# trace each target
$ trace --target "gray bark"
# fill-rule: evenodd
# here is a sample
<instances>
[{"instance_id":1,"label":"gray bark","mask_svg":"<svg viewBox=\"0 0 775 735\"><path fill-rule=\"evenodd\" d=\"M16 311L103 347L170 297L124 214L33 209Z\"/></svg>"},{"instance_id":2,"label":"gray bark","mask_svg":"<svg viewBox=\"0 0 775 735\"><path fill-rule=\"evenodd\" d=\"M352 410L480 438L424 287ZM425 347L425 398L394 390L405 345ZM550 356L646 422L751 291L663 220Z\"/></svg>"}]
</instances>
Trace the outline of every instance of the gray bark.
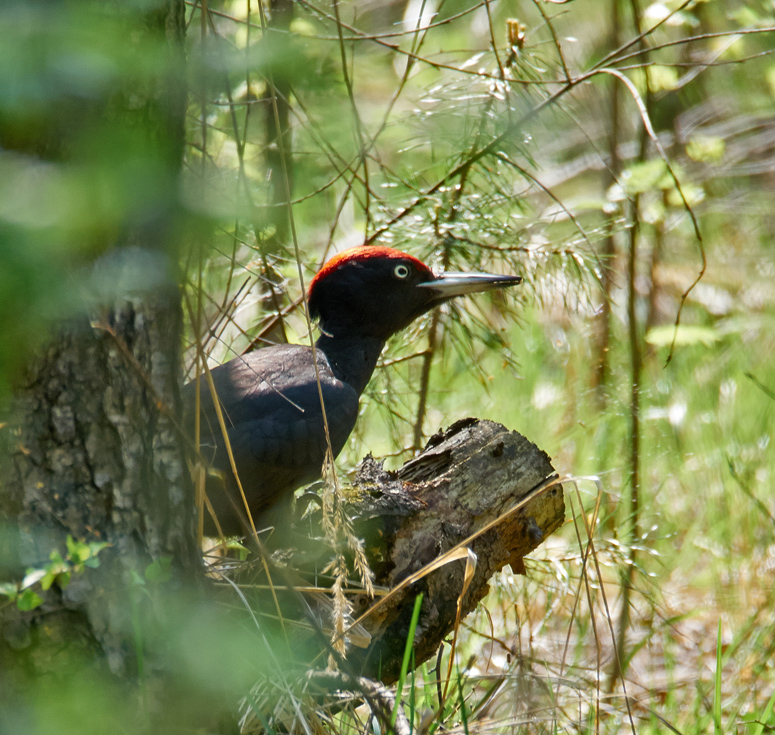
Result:
<instances>
[{"instance_id":1,"label":"gray bark","mask_svg":"<svg viewBox=\"0 0 775 735\"><path fill-rule=\"evenodd\" d=\"M42 607L22 615L12 607L3 608L3 643L23 655L32 646L41 668L60 666L56 656L49 659L40 652L72 640L104 653L109 670L123 676L134 670L135 653L130 636L130 572L142 574L151 561L167 557L190 568L195 555L192 493L186 472L181 437L173 421L178 403L178 355L180 312L176 290L163 294L126 300L90 324L86 316L72 323L55 338L30 367L15 400L16 442L0 493L0 506L16 536L16 570L45 566L53 549L65 556L65 537L111 544L99 554L100 566L73 576L68 586L47 591Z\"/></svg>"}]
</instances>

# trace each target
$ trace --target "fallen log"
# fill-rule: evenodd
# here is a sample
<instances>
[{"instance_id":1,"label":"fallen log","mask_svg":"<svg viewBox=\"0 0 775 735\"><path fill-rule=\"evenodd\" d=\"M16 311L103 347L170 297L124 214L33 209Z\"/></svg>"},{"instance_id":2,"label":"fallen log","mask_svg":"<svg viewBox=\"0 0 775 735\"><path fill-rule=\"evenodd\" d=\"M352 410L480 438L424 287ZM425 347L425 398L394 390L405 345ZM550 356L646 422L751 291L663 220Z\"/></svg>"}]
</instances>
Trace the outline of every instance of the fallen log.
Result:
<instances>
[{"instance_id":1,"label":"fallen log","mask_svg":"<svg viewBox=\"0 0 775 735\"><path fill-rule=\"evenodd\" d=\"M347 649L347 670L390 684L398 679L416 596L424 594L413 643L415 666L430 658L454 628L456 619L463 619L488 592L491 577L509 563L516 573L524 573L523 559L564 522L563 491L547 455L519 433L491 421L465 418L431 438L422 453L394 472L383 470L382 463L369 456L359 465L352 487L346 489L347 515L351 518L355 535L362 539L378 593L373 599L363 594L353 595L351 620L357 620L358 644ZM277 554L284 565L319 585L327 558L319 552L326 545L321 533L311 532L316 538L307 549L282 549ZM330 605L320 604L320 594L306 600L321 628L330 624Z\"/></svg>"},{"instance_id":2,"label":"fallen log","mask_svg":"<svg viewBox=\"0 0 775 735\"><path fill-rule=\"evenodd\" d=\"M360 497L351 502L355 532L363 537L377 586L392 591L388 597L371 601L362 596L355 601L354 616L371 636L372 643L366 650L354 649L347 657L363 674L391 684L398 678L415 599L419 593L424 594L413 646L416 666L429 659L452 631L456 620L471 612L488 591L491 577L509 563L517 573L524 573L523 559L564 521L563 491L547 455L523 436L489 420L465 419L431 438L423 452L394 473L383 470L380 463L368 457L357 471L354 486ZM421 571L446 554L451 560L427 574ZM465 580L467 565L470 579Z\"/></svg>"}]
</instances>

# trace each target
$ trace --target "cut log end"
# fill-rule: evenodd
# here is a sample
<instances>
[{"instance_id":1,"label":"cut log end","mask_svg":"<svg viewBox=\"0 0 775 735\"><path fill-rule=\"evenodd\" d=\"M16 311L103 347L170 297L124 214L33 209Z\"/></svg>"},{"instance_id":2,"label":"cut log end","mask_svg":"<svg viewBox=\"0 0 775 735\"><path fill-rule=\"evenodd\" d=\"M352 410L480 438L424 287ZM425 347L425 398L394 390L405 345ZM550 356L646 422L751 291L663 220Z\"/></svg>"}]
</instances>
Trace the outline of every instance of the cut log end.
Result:
<instances>
[{"instance_id":1,"label":"cut log end","mask_svg":"<svg viewBox=\"0 0 775 735\"><path fill-rule=\"evenodd\" d=\"M563 491L547 455L523 436L489 420L465 419L431 438L423 452L396 472L386 472L374 458L366 458L357 472L355 484L359 497L351 506L356 533L363 536L375 576L375 585L393 592L379 604L363 599L356 606L356 617L372 608L362 624L373 638L368 650L353 650L348 656L367 676L378 677L387 684L395 681L399 672L415 598L422 591L424 598L414 641L415 665L429 659L453 628L466 573L466 558L470 567L472 551L477 562L461 604L462 616L470 613L487 592L490 578L509 563L516 573L524 573L524 558L564 522ZM456 559L424 575L421 570L452 550Z\"/></svg>"}]
</instances>

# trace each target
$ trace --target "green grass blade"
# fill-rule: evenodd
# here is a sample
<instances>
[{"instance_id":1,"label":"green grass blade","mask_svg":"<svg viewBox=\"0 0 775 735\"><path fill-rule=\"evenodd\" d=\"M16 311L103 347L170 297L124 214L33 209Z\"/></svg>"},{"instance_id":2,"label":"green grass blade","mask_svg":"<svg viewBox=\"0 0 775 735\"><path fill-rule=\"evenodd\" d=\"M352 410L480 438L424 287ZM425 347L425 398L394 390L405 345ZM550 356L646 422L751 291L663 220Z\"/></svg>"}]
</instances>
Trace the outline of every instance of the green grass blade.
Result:
<instances>
[{"instance_id":1,"label":"green grass blade","mask_svg":"<svg viewBox=\"0 0 775 735\"><path fill-rule=\"evenodd\" d=\"M763 735L765 727L773 713L773 709L775 706L775 692L774 690L766 706L764 711L759 719L760 720L753 732L752 735Z\"/></svg>"},{"instance_id":2,"label":"green grass blade","mask_svg":"<svg viewBox=\"0 0 775 735\"><path fill-rule=\"evenodd\" d=\"M391 717L391 727L395 726L398 710L401 704L403 688L405 682L413 647L415 632L419 617L423 596L421 592L416 598L408 632L405 647L399 679L396 686L396 696L395 703Z\"/></svg>"},{"instance_id":3,"label":"green grass blade","mask_svg":"<svg viewBox=\"0 0 775 735\"><path fill-rule=\"evenodd\" d=\"M716 669L715 676L714 710L713 709L714 731L715 735L721 735L722 731L721 722L721 698L722 660L721 621L719 618L717 638Z\"/></svg>"}]
</instances>

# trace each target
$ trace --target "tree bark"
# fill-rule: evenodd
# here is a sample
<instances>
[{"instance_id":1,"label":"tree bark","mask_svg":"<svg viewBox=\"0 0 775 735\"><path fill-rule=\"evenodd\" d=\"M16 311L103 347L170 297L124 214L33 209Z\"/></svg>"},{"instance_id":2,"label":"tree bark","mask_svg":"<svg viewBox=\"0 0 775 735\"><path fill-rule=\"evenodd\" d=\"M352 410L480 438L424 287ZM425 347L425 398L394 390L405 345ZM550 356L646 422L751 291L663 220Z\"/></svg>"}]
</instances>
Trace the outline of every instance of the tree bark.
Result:
<instances>
[{"instance_id":1,"label":"tree bark","mask_svg":"<svg viewBox=\"0 0 775 735\"><path fill-rule=\"evenodd\" d=\"M16 443L0 494L1 507L18 534L15 546L17 570L44 567L54 549L66 557L65 538L105 541L111 545L100 554L100 567L75 576L65 588L51 588L40 608L9 622L15 608L5 607L5 643L22 652L34 643L38 650L72 638L100 648L112 673L124 676L133 669L134 653L125 636L131 628L127 596L130 571L141 574L152 561L166 557L189 569L195 556L192 496L184 469L184 448L173 420L179 400L178 385L180 310L175 289L165 295L125 300L92 326L86 317L68 326L31 365L24 385L18 391L15 404Z\"/></svg>"}]
</instances>

